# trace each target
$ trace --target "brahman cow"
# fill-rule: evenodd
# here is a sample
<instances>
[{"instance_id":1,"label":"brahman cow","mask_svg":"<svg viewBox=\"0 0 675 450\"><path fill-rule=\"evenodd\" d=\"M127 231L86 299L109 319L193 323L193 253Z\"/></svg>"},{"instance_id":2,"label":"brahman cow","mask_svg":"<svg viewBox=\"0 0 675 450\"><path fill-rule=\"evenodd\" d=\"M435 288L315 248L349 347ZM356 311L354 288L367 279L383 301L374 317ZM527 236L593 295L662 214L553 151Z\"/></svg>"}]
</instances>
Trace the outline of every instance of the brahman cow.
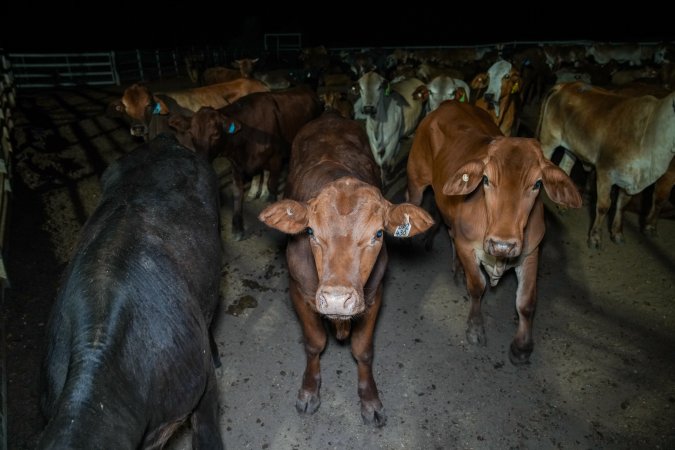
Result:
<instances>
[{"instance_id":1,"label":"brahman cow","mask_svg":"<svg viewBox=\"0 0 675 450\"><path fill-rule=\"evenodd\" d=\"M600 248L603 222L611 206L611 191L613 184L619 188L616 203L616 213L613 218L610 233L612 240L618 243L623 242L622 221L622 210L632 196L640 192L664 174L675 154L675 91L660 100L650 95L634 97L625 96L579 82L556 84L542 104L538 132L544 154L549 160L558 146L563 146L566 152L559 166L569 174L577 157L584 165L596 167L596 215L588 237L588 245L592 248Z\"/></svg>"},{"instance_id":2,"label":"brahman cow","mask_svg":"<svg viewBox=\"0 0 675 450\"><path fill-rule=\"evenodd\" d=\"M381 169L383 182L387 182L387 176L400 147L401 138L411 135L414 131L422 115L422 103L413 99L413 92L420 86L425 84L420 80L415 78L405 79L396 83L391 83L379 74L373 71L369 71L360 78L355 86L356 93L361 97L355 102L355 111L366 117L366 130L375 160Z\"/></svg>"},{"instance_id":3,"label":"brahman cow","mask_svg":"<svg viewBox=\"0 0 675 450\"><path fill-rule=\"evenodd\" d=\"M487 280L481 266L487 274L491 286L495 286L508 269L514 268L518 279L515 303L519 319L518 328L510 347L509 358L514 365L527 362L533 349L532 321L536 305L536 287L539 246L545 231L543 200L539 194L542 187L554 202L571 207L581 207L581 198L572 180L560 169L544 157L537 140L504 136L488 114L476 106L458 102L445 102L422 120L414 138L407 165L408 180L407 197L411 203L420 205L425 190L429 185L433 188L435 203L449 231L458 260L465 273L467 289L471 300L466 336L470 343L485 345L486 340L481 309L481 299L485 292Z\"/></svg>"},{"instance_id":4,"label":"brahman cow","mask_svg":"<svg viewBox=\"0 0 675 450\"><path fill-rule=\"evenodd\" d=\"M125 89L121 99L111 102L108 109L109 113L124 117L131 122L131 132L133 136L151 139L161 132L170 131L167 123L170 113L188 115L204 106L220 108L232 103L243 96L256 92L266 92L270 89L263 83L257 80L240 78L234 81L196 88L158 93L153 93L148 86L136 83Z\"/></svg>"},{"instance_id":5,"label":"brahman cow","mask_svg":"<svg viewBox=\"0 0 675 450\"><path fill-rule=\"evenodd\" d=\"M341 341L351 335L351 349L358 366L358 392L361 404L361 414L365 422L379 427L385 424L386 418L372 371L374 330L383 295L383 279L388 261L384 232L400 237L413 236L426 230L433 224L432 218L421 208L408 204L393 205L382 195L379 169L371 153L367 137L359 123L329 111L304 127L294 139L284 199L264 208L258 218L267 225L290 235L286 251L291 299L302 326L306 356L306 368L296 402L297 411L304 414L313 414L320 405L320 356L328 341L322 318L327 319Z\"/></svg>"},{"instance_id":6,"label":"brahman cow","mask_svg":"<svg viewBox=\"0 0 675 450\"><path fill-rule=\"evenodd\" d=\"M435 77L425 85L419 86L413 93L413 97L416 101L420 101L425 104L424 111L425 116L429 112L435 110L443 101L452 99L462 102L470 102L470 89L467 83L462 80L443 75L440 75Z\"/></svg>"},{"instance_id":7,"label":"brahman cow","mask_svg":"<svg viewBox=\"0 0 675 450\"><path fill-rule=\"evenodd\" d=\"M192 448L222 449L217 402L218 398L214 364L217 354L209 329L219 298L221 247L217 177L206 158L180 146L172 135L160 135L112 164L102 175L102 198L83 228L53 307L47 327L47 346L42 368L42 408L48 422L38 444L38 449L160 449L186 419L191 418Z\"/></svg>"},{"instance_id":8,"label":"brahman cow","mask_svg":"<svg viewBox=\"0 0 675 450\"><path fill-rule=\"evenodd\" d=\"M481 91L483 95L475 94L475 105L487 111L505 136L509 136L517 132L520 106L520 76L518 70L508 61L501 59L488 68L487 74L477 74L471 84L471 88ZM479 85L478 79L482 80Z\"/></svg>"},{"instance_id":9,"label":"brahman cow","mask_svg":"<svg viewBox=\"0 0 675 450\"><path fill-rule=\"evenodd\" d=\"M177 130L177 136L183 144L200 152L205 152L213 159L218 156L223 156L230 160L234 182L233 191L234 203L232 223L233 239L240 240L244 239L243 207L243 198L245 182L265 171L269 171L268 186L268 201L276 200L282 167L289 154L293 139L302 126L320 115L323 109L317 95L308 87L298 87L282 91L255 93L241 98L232 104L218 110L207 107L201 109L190 118L180 115L172 115L169 121L171 126Z\"/></svg>"}]
</instances>

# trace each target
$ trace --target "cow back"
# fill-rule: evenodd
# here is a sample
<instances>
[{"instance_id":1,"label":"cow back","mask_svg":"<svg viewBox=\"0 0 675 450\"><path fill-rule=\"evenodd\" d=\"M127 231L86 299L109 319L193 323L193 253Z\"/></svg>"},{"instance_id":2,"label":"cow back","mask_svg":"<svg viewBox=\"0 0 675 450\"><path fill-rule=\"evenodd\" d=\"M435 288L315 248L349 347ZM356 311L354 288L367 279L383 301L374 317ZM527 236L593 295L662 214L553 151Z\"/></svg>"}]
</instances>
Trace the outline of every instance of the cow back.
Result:
<instances>
[{"instance_id":1,"label":"cow back","mask_svg":"<svg viewBox=\"0 0 675 450\"><path fill-rule=\"evenodd\" d=\"M293 143L285 193L285 197L305 201L315 196L325 184L345 176L352 176L381 189L380 171L370 149L368 138L361 124L356 121L343 118L333 111L326 111L318 118L307 124L298 134Z\"/></svg>"}]
</instances>

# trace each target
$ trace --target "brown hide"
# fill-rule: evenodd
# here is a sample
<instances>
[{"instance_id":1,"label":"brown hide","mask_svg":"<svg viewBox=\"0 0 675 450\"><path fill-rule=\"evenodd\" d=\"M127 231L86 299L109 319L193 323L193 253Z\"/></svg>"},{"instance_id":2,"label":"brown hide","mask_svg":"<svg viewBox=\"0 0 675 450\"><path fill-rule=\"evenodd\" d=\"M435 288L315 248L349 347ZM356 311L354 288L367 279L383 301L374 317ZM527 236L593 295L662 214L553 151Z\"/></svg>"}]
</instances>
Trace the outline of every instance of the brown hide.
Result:
<instances>
[{"instance_id":1,"label":"brown hide","mask_svg":"<svg viewBox=\"0 0 675 450\"><path fill-rule=\"evenodd\" d=\"M209 86L166 92L153 93L147 85L137 83L126 88L120 100L111 103L109 110L126 117L131 123L132 135L143 136L152 139L157 133L150 133L148 128L152 120L158 116L167 116L171 113L187 115L189 111L195 112L204 106L219 108L223 107L250 93L259 92L266 92L270 89L263 83L257 80L240 79L233 81ZM167 101L167 96L172 102Z\"/></svg>"},{"instance_id":2,"label":"brown hide","mask_svg":"<svg viewBox=\"0 0 675 450\"><path fill-rule=\"evenodd\" d=\"M234 210L232 224L234 239L243 239L244 231L242 210L243 206L243 195L245 182L266 170L270 173L268 181L269 200L275 200L278 190L279 179L283 163L288 157L293 139L302 126L319 115L322 109L319 99L311 89L302 87L283 91L255 93L244 97L226 107L216 110L209 108L200 109L191 119L172 116L170 123L178 130L177 134L181 143L200 152L208 153L211 159L220 156L226 157L231 163L235 187L234 198Z\"/></svg>"},{"instance_id":3,"label":"brown hide","mask_svg":"<svg viewBox=\"0 0 675 450\"><path fill-rule=\"evenodd\" d=\"M568 176L544 157L538 142L533 139L504 137L485 110L468 104L455 102L444 102L422 121L416 132L408 160L408 198L414 204L420 204L426 186L433 187L436 205L450 232L459 261L464 270L467 288L472 302L468 323L467 337L470 342L484 344L485 338L480 304L487 282L480 266L488 273L491 285L496 285L506 270L515 267L519 284L516 297L516 306L519 316L519 327L511 346L510 357L514 364L527 362L533 347L531 331L532 317L536 303L536 283L538 247L545 230L543 203L539 194L542 186L551 200L569 207L581 207L581 199L574 184Z\"/></svg>"},{"instance_id":4,"label":"brown hide","mask_svg":"<svg viewBox=\"0 0 675 450\"><path fill-rule=\"evenodd\" d=\"M327 318L336 326L338 339L346 339L352 327L351 348L358 365L358 391L361 402L361 415L366 422L376 426L384 425L386 420L372 372L373 334L382 298L382 282L388 261L383 232L410 237L426 230L433 222L430 216L420 208L409 204L393 205L381 194L379 168L373 158L365 131L358 122L343 118L333 112L326 112L319 118L306 125L295 138L291 155L285 199L268 206L259 214L259 219L268 225L290 235L286 253L289 272L289 291L304 334L307 364L295 407L301 413L314 413L320 404L320 372L319 359L327 340L326 331L321 322L321 317Z\"/></svg>"}]
</instances>

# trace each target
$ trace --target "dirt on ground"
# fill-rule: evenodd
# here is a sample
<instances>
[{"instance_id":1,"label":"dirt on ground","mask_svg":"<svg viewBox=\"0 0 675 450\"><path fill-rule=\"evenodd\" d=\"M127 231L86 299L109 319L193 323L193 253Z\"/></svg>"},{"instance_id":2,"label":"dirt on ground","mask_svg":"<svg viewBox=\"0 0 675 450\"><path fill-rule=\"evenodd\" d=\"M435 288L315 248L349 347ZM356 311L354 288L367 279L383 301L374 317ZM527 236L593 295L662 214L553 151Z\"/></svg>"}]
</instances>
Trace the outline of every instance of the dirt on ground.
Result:
<instances>
[{"instance_id":1,"label":"dirt on ground","mask_svg":"<svg viewBox=\"0 0 675 450\"><path fill-rule=\"evenodd\" d=\"M375 334L374 375L389 419L386 426L374 429L362 423L357 392L356 364L348 346L332 338L322 356L321 406L313 416L299 416L294 405L305 363L301 331L290 302L284 252L285 236L262 225L255 217L267 203L258 199L244 202L246 240L231 240L231 182L227 162L218 158L214 164L222 182L222 235L226 257L221 286L221 308L216 320L215 335L223 364L218 373L222 437L228 449L673 449L675 444L675 220L662 217L656 238L640 234L639 215L630 211L625 218L625 245L611 243L606 229L601 250L590 250L585 243L592 212L592 195L586 195L583 208L562 213L546 199L547 234L542 245L538 279L539 299L534 327L534 351L529 365L515 368L506 355L516 329L514 310L516 279L512 272L486 294L483 304L487 346L475 347L466 342L465 331L469 305L463 279L453 279L449 236L442 232L436 237L433 249L426 252L420 239L402 240L386 238L391 258L385 282L384 301ZM98 179L106 166L138 145L122 122L105 117L105 106L121 89L80 88L18 93L12 207L7 265L11 284L3 308L7 341L9 450L33 449L44 424L40 415L38 376L46 321L62 273L84 222L94 209L100 194ZM406 178L401 174L386 192L391 201L402 202ZM173 450L190 448L185 429L168 446ZM577 180L584 189L583 170Z\"/></svg>"}]
</instances>

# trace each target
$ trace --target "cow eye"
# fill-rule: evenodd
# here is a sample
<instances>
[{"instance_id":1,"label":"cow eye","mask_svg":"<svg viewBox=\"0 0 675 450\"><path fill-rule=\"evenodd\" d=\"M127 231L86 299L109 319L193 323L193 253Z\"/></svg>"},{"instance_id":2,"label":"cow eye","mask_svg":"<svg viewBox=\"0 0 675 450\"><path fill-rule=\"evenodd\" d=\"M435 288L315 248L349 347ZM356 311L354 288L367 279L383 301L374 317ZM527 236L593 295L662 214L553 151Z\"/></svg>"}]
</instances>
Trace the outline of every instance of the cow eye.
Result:
<instances>
[{"instance_id":1,"label":"cow eye","mask_svg":"<svg viewBox=\"0 0 675 450\"><path fill-rule=\"evenodd\" d=\"M311 227L307 227L306 229L306 233L310 236L312 236L314 233L312 228Z\"/></svg>"},{"instance_id":2,"label":"cow eye","mask_svg":"<svg viewBox=\"0 0 675 450\"><path fill-rule=\"evenodd\" d=\"M510 78L510 74L505 74L503 78L505 79L509 79Z\"/></svg>"},{"instance_id":3,"label":"cow eye","mask_svg":"<svg viewBox=\"0 0 675 450\"><path fill-rule=\"evenodd\" d=\"M383 235L383 230L381 229L376 232L376 238L380 239Z\"/></svg>"},{"instance_id":4,"label":"cow eye","mask_svg":"<svg viewBox=\"0 0 675 450\"><path fill-rule=\"evenodd\" d=\"M487 176L485 175L483 175L482 181L484 186L489 186L489 180Z\"/></svg>"},{"instance_id":5,"label":"cow eye","mask_svg":"<svg viewBox=\"0 0 675 450\"><path fill-rule=\"evenodd\" d=\"M539 190L542 186L542 180L540 179L536 181L533 186L533 190Z\"/></svg>"}]
</instances>

